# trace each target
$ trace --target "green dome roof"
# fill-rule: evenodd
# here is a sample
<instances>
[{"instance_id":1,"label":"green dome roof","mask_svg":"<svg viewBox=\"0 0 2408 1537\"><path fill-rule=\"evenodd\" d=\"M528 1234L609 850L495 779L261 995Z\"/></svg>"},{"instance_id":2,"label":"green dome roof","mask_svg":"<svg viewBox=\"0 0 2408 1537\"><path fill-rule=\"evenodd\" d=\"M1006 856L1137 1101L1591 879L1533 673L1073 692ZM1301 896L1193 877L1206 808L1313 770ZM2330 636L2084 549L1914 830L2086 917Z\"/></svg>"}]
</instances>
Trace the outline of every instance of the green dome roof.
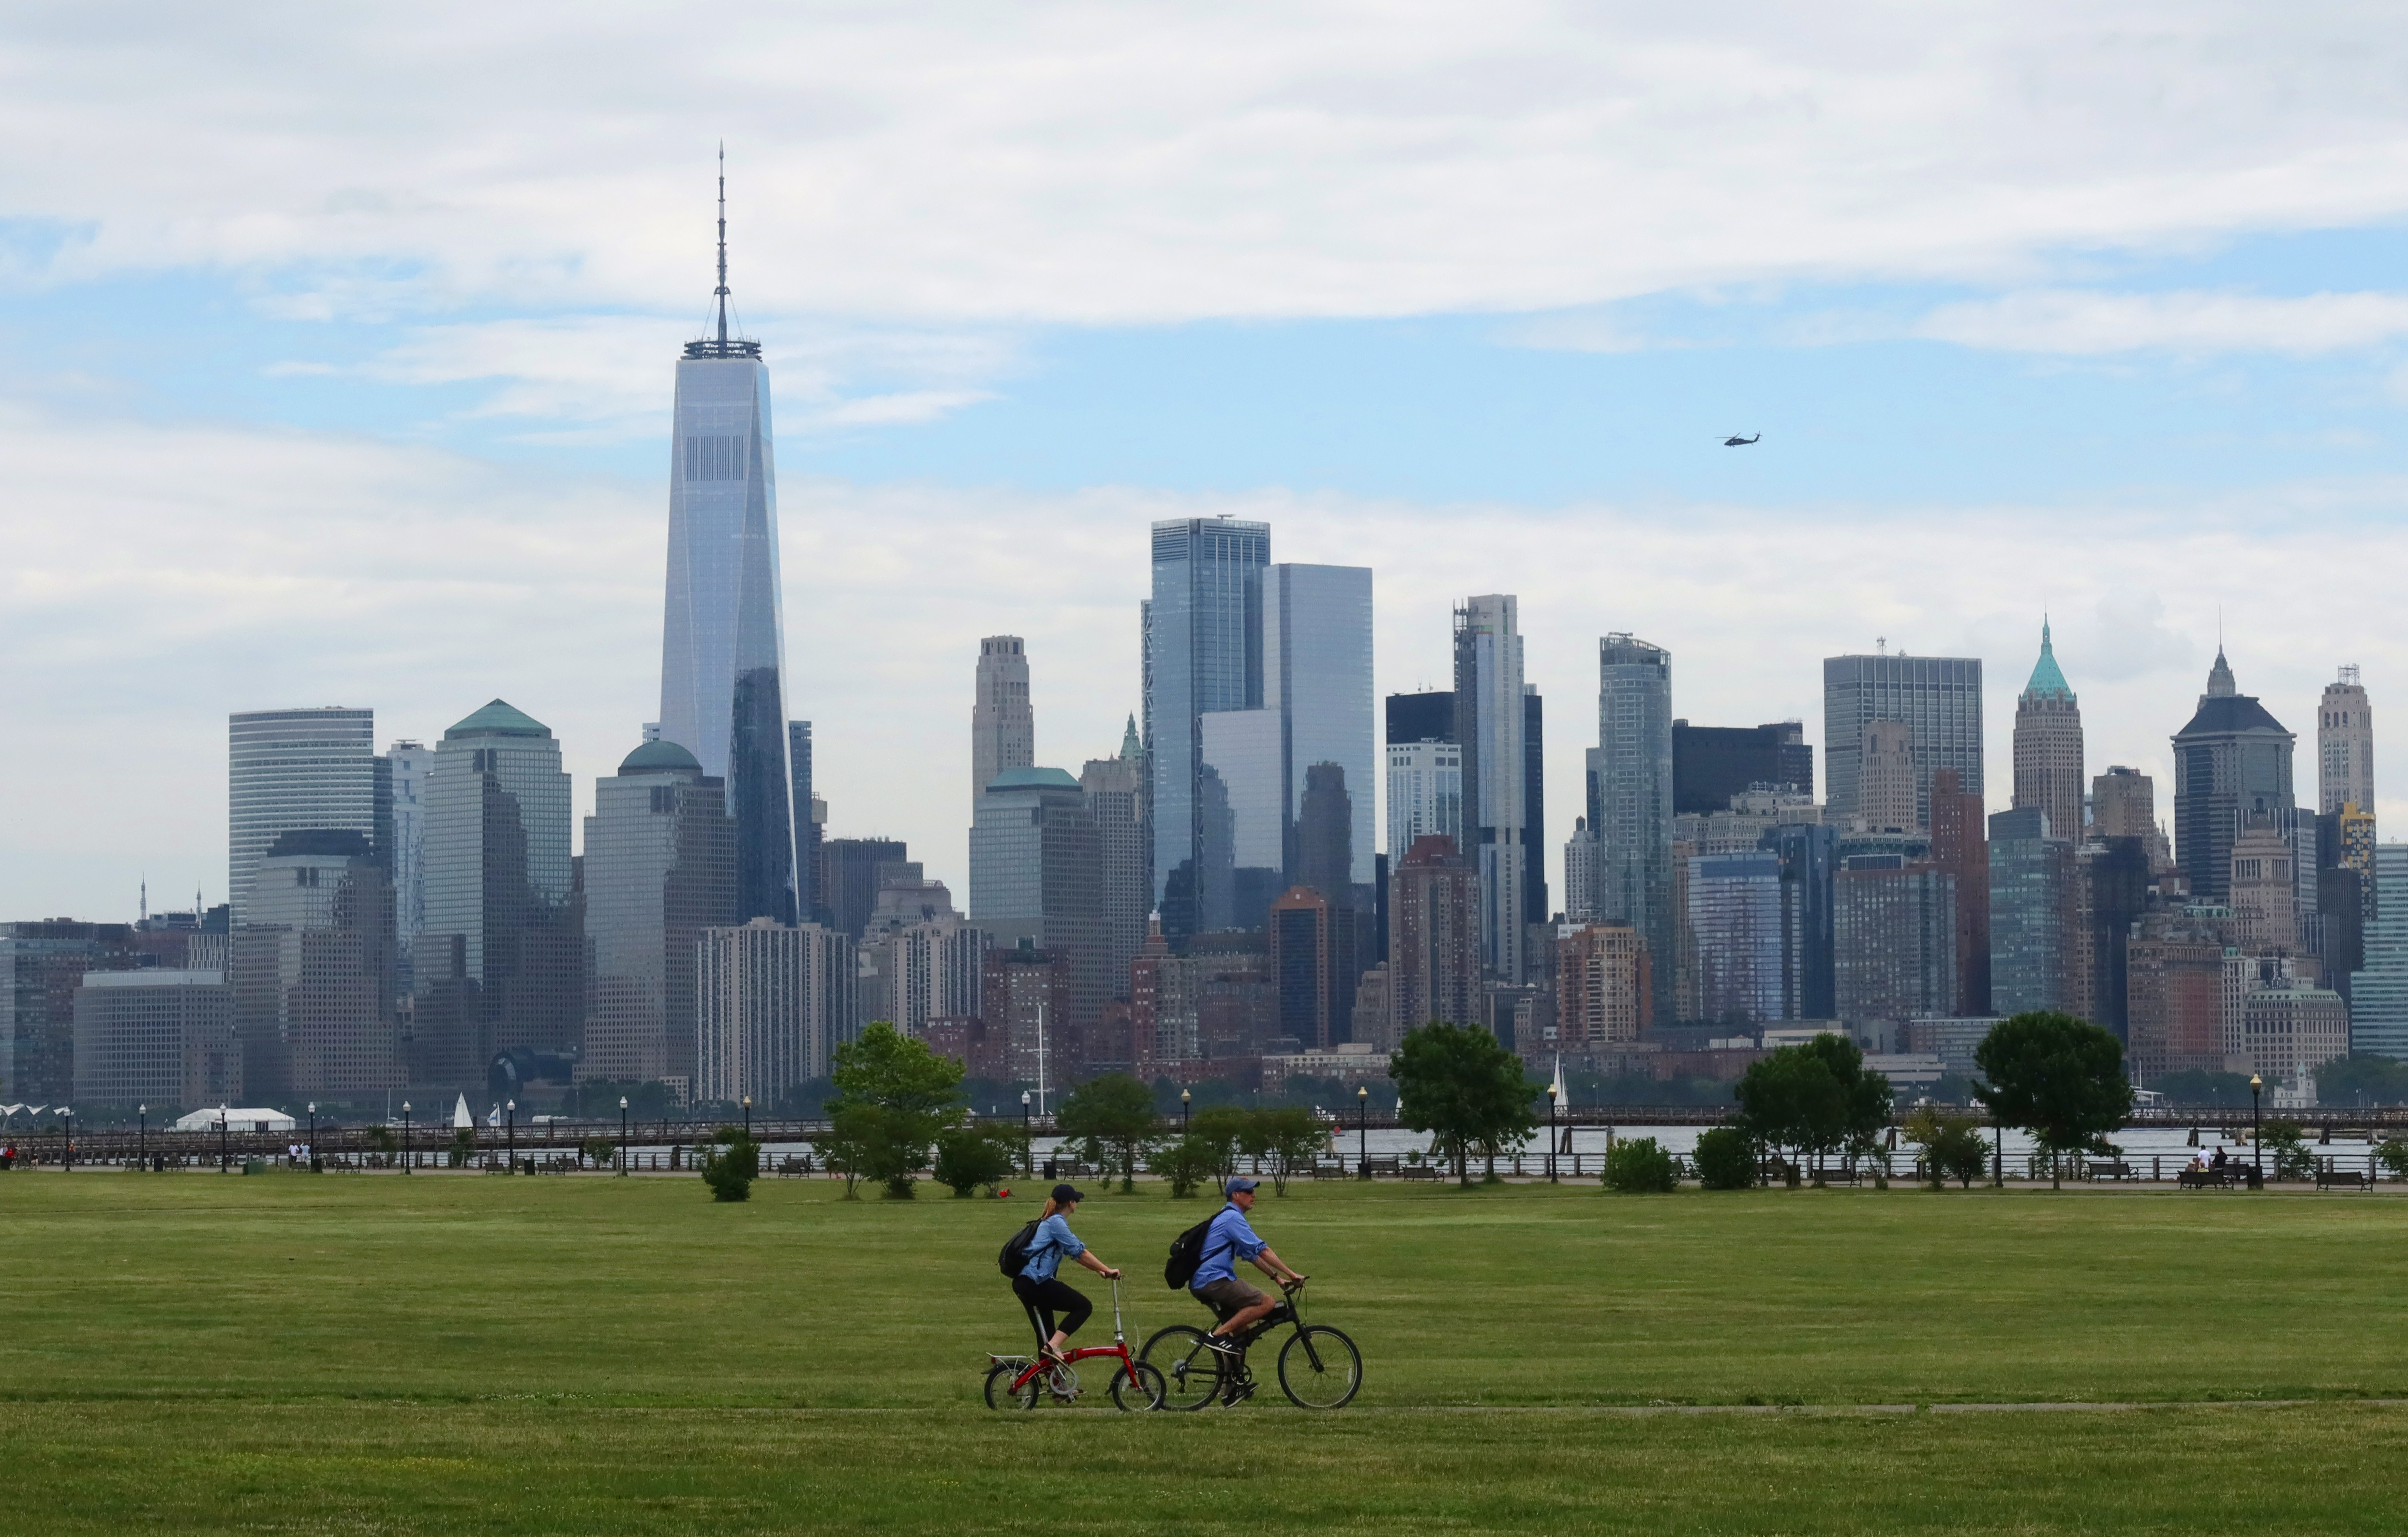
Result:
<instances>
[{"instance_id":1,"label":"green dome roof","mask_svg":"<svg viewBox=\"0 0 2408 1537\"><path fill-rule=\"evenodd\" d=\"M995 790L1036 787L1078 789L1080 782L1064 770L1056 768L1017 768L998 773L985 788Z\"/></svg>"},{"instance_id":2,"label":"green dome roof","mask_svg":"<svg viewBox=\"0 0 2408 1537\"><path fill-rule=\"evenodd\" d=\"M2024 697L2053 697L2071 701L2074 697L2054 656L2049 626L2044 620L2040 656L2024 693Z\"/></svg>"},{"instance_id":3,"label":"green dome roof","mask_svg":"<svg viewBox=\"0 0 2408 1537\"><path fill-rule=\"evenodd\" d=\"M445 740L487 736L549 738L552 734L548 728L501 699L496 698L446 730Z\"/></svg>"},{"instance_id":4,"label":"green dome roof","mask_svg":"<svg viewBox=\"0 0 2408 1537\"><path fill-rule=\"evenodd\" d=\"M657 740L642 743L623 760L618 772L623 775L654 772L681 772L699 773L702 768L695 755L681 746L670 741Z\"/></svg>"}]
</instances>

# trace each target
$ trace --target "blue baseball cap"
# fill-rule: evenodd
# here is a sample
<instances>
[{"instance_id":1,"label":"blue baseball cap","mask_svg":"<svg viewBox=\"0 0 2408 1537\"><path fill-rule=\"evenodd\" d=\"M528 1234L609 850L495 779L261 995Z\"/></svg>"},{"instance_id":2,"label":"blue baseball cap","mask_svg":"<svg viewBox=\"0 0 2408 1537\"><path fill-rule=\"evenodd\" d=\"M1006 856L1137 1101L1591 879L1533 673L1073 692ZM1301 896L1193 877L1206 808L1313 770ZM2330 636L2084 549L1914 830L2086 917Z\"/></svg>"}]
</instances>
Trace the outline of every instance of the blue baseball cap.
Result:
<instances>
[{"instance_id":1,"label":"blue baseball cap","mask_svg":"<svg viewBox=\"0 0 2408 1537\"><path fill-rule=\"evenodd\" d=\"M1225 1194L1229 1195L1255 1190L1258 1186L1256 1180L1241 1176L1230 1178L1225 1187Z\"/></svg>"}]
</instances>

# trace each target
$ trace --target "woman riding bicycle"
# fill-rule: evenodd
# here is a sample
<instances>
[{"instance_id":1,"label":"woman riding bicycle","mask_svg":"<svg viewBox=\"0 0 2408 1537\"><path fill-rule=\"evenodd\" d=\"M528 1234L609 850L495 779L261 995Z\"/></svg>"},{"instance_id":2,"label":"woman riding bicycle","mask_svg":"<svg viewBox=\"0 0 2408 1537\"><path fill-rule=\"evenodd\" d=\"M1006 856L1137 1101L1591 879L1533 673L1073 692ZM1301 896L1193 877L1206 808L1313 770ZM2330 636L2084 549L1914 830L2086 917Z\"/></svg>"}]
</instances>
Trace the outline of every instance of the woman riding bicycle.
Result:
<instances>
[{"instance_id":1,"label":"woman riding bicycle","mask_svg":"<svg viewBox=\"0 0 2408 1537\"><path fill-rule=\"evenodd\" d=\"M1037 1231L1028 1244L1026 1263L1011 1284L1015 1295L1026 1309L1044 1355L1059 1359L1066 1351L1068 1341L1094 1311L1086 1297L1055 1276L1062 1258L1071 1257L1089 1270L1111 1280L1119 1278L1121 1271L1099 1261L1073 1233L1066 1220L1084 1196L1068 1183L1055 1185L1041 1212Z\"/></svg>"}]
</instances>

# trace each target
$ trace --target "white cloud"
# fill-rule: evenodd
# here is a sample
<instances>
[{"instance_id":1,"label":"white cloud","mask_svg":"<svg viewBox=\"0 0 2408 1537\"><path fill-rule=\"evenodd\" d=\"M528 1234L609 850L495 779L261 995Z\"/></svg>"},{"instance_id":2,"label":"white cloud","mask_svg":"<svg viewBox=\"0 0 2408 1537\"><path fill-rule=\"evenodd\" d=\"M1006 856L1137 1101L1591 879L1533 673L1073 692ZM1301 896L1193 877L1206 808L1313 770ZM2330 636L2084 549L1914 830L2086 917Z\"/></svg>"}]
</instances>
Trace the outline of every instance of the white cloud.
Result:
<instances>
[{"instance_id":1,"label":"white cloud","mask_svg":"<svg viewBox=\"0 0 2408 1537\"><path fill-rule=\"evenodd\" d=\"M1999 299L1942 306L1916 323L1914 334L1973 347L2033 352L2099 354L2149 350L2196 354L2239 351L2313 354L2379 345L2408 335L2408 294L2370 292L2277 297L2217 292L2122 294L2071 290L2044 290L2014 294Z\"/></svg>"},{"instance_id":2,"label":"white cloud","mask_svg":"<svg viewBox=\"0 0 2408 1537\"><path fill-rule=\"evenodd\" d=\"M1819 740L1819 657L1871 646L1986 657L1992 801L2007 796L2013 697L2031 665L2042 607L2055 612L2058 654L2083 702L2093 771L2114 761L2156 771L2169 798L2165 738L2186 719L2213 653L2219 608L2241 684L2302 731L2334 663L2360 662L2376 697L2408 672L2408 652L2381 583L2339 582L2286 532L2303 522L2332 530L2368 570L2408 562L2397 482L2257 490L2229 505L1864 510L1700 505L1432 505L1278 492L1205 497L1104 486L1063 496L917 486L870 487L791 478L781 486L788 640L797 710L818 723L820 783L839 833L901 835L943 879L964 876L968 686L980 636L1008 631L1029 639L1040 760L1068 766L1113 750L1139 698L1136 610L1147 582L1147 523L1158 517L1240 513L1272 521L1276 559L1369 564L1377 569L1379 687L1397 691L1447 679L1450 603L1470 591L1521 594L1531 675L1551 703L1548 840L1559 844L1578 809L1580 748L1592 740L1595 637L1628 628L1672 649L1677 712L1712 725L1801 717ZM0 511L0 688L12 747L0 765L0 805L44 809L0 824L0 913L124 914L138 879L222 893L225 713L294 702L374 705L381 735L427 737L495 695L552 724L578 777L579 810L656 711L665 498L656 483L544 474L348 438L46 415L0 409L0 453L12 491ZM2383 815L2408 815L2397 768L2384 768Z\"/></svg>"},{"instance_id":3,"label":"white cloud","mask_svg":"<svg viewBox=\"0 0 2408 1537\"><path fill-rule=\"evenodd\" d=\"M637 309L704 300L710 285L709 145L730 141L737 296L759 312L1081 322L1573 308L1667 287L1798 277L2011 278L2056 249L2192 242L2238 232L2392 220L2408 208L2408 127L2397 107L2408 36L2362 5L1986 0L1935 13L1893 0L1805 7L1566 6L1543 2L1167 6L915 4L797 7L729 0L703 24L679 8L427 4L290 15L137 1L18 11L0 34L0 211L72 233L49 251L21 241L11 280L201 265L299 276L272 289L289 314L384 313L451 303Z\"/></svg>"}]
</instances>

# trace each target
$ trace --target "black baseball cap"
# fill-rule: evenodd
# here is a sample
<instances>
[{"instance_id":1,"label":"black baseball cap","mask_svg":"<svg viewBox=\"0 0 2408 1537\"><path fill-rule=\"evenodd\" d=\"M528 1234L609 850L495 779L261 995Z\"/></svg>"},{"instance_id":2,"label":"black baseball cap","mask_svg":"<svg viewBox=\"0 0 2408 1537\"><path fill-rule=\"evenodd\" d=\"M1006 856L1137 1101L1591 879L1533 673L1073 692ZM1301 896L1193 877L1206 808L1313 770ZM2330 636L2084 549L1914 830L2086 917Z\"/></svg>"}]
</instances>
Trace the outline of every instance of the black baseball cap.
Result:
<instances>
[{"instance_id":1,"label":"black baseball cap","mask_svg":"<svg viewBox=\"0 0 2408 1537\"><path fill-rule=\"evenodd\" d=\"M1055 1185L1052 1192L1052 1199L1055 1203L1076 1202L1083 1200L1083 1194L1070 1185L1066 1183Z\"/></svg>"}]
</instances>

